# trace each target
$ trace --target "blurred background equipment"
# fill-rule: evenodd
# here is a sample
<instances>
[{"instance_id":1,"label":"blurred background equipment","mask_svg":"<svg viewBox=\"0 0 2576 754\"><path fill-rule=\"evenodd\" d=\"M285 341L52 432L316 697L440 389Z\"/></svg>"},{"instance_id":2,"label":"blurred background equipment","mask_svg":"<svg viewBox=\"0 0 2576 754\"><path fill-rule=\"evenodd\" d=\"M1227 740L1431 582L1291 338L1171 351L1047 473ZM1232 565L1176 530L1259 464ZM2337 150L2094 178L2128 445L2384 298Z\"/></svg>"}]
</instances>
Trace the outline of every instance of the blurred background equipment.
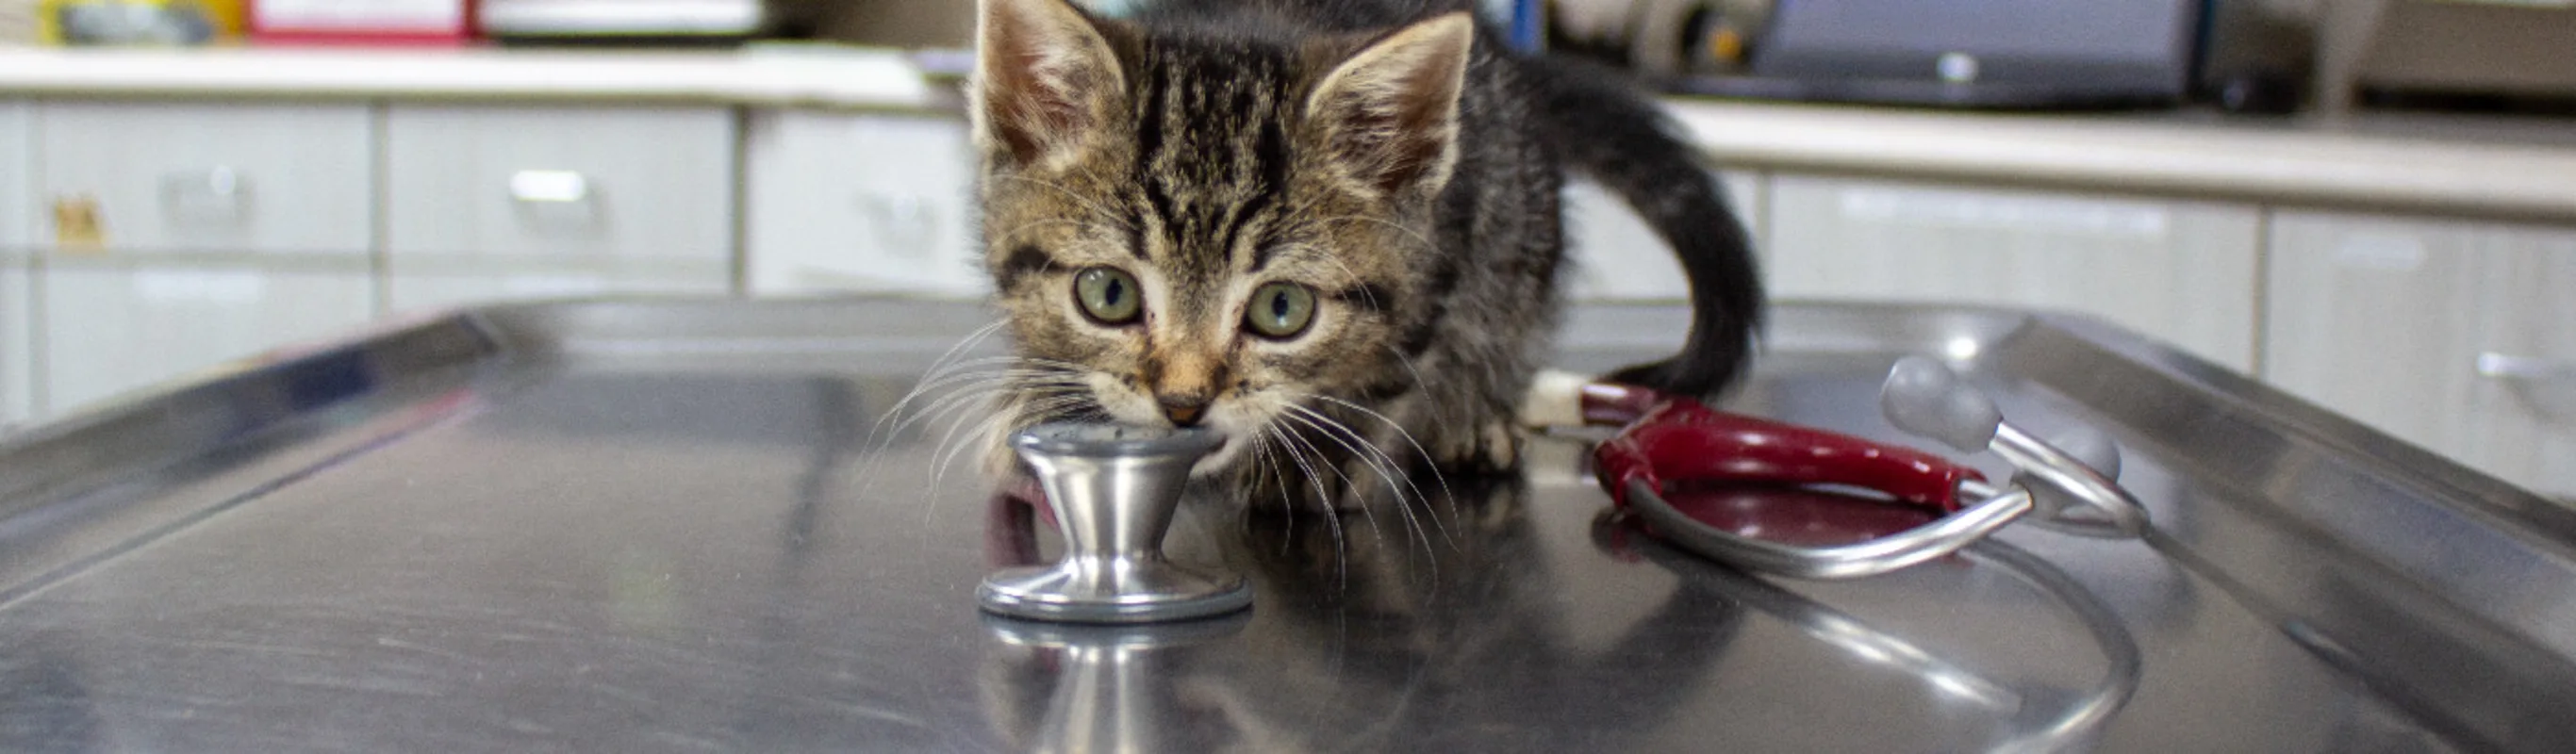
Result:
<instances>
[{"instance_id":1,"label":"blurred background equipment","mask_svg":"<svg viewBox=\"0 0 2576 754\"><path fill-rule=\"evenodd\" d=\"M299 44L454 45L468 42L473 36L475 0L245 0L248 4L248 33L253 42Z\"/></svg>"},{"instance_id":2,"label":"blurred background equipment","mask_svg":"<svg viewBox=\"0 0 2576 754\"><path fill-rule=\"evenodd\" d=\"M37 0L30 14L28 3L0 4L0 38L11 36L6 29L22 20L33 25L38 42L60 45L122 45L167 46L205 45L239 36L242 26L242 3L238 0Z\"/></svg>"},{"instance_id":3,"label":"blurred background equipment","mask_svg":"<svg viewBox=\"0 0 2576 754\"><path fill-rule=\"evenodd\" d=\"M2338 0L2325 6L2321 20L2320 103L2332 110L2356 101L2369 104L2488 110L2538 109L2564 113L2576 106L2576 0Z\"/></svg>"},{"instance_id":4,"label":"blurred background equipment","mask_svg":"<svg viewBox=\"0 0 2576 754\"><path fill-rule=\"evenodd\" d=\"M2293 105L2309 57L2304 28L2293 18L2298 11L2269 0L1968 0L1932 4L1890 0L1787 2L1775 0L1556 0L1546 8L1550 52L1594 59L1640 74L1676 92L1748 98L1985 108L2156 107L2204 99L2234 110L2285 111Z\"/></svg>"},{"instance_id":5,"label":"blurred background equipment","mask_svg":"<svg viewBox=\"0 0 2576 754\"><path fill-rule=\"evenodd\" d=\"M37 40L36 0L0 0L0 47L34 44Z\"/></svg>"},{"instance_id":6,"label":"blurred background equipment","mask_svg":"<svg viewBox=\"0 0 2576 754\"><path fill-rule=\"evenodd\" d=\"M1742 72L1773 5L1772 0L1553 0L1545 10L1546 45L1551 53L1589 58L1657 78L1688 74L1733 74Z\"/></svg>"},{"instance_id":7,"label":"blurred background equipment","mask_svg":"<svg viewBox=\"0 0 2576 754\"><path fill-rule=\"evenodd\" d=\"M1677 87L1688 92L1769 98L1976 107L2086 107L2172 104L2187 95L2202 12L2200 0L1956 0L1937 4L1899 0L1775 3L1742 75L1687 77Z\"/></svg>"},{"instance_id":8,"label":"blurred background equipment","mask_svg":"<svg viewBox=\"0 0 2576 754\"><path fill-rule=\"evenodd\" d=\"M657 44L713 43L736 42L764 34L773 28L773 15L763 0L482 0L480 27L485 36L505 42L647 42Z\"/></svg>"}]
</instances>

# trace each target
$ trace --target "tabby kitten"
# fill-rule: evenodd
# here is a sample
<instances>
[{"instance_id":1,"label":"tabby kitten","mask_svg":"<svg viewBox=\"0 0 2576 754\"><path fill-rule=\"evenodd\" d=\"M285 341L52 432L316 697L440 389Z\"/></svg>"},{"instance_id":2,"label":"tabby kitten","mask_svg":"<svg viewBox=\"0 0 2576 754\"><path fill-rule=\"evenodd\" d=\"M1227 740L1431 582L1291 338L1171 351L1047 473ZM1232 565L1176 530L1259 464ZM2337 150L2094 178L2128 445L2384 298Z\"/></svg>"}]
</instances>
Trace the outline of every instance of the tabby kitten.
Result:
<instances>
[{"instance_id":1,"label":"tabby kitten","mask_svg":"<svg viewBox=\"0 0 2576 754\"><path fill-rule=\"evenodd\" d=\"M1691 149L1672 137L1654 105L1605 77L1505 51L1471 17L1468 0L1169 1L1124 21L1093 18L1063 0L981 0L971 117L982 160L979 189L986 260L1020 357L1003 404L1011 417L1001 434L1057 418L1213 429L1228 441L1195 470L1259 485L1304 482L1327 499L1334 483L1426 463L1451 471L1508 468L1516 463L1515 407L1535 373L1560 309L1558 280L1566 256L1559 193L1568 169L1584 171L1624 197L1677 249L1691 278L1696 317L1684 354L1617 373L1615 378L1702 395L1723 388L1740 370L1763 303L1743 234Z\"/></svg>"}]
</instances>

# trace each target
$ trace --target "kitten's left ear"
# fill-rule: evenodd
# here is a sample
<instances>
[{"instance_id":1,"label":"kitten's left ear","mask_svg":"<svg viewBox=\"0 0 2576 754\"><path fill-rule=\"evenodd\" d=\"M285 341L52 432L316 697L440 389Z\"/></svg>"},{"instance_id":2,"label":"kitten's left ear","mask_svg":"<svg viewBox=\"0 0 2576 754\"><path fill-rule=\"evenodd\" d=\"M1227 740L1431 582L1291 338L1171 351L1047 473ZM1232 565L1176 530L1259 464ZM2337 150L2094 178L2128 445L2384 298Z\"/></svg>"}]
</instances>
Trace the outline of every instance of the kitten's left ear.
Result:
<instances>
[{"instance_id":1,"label":"kitten's left ear","mask_svg":"<svg viewBox=\"0 0 2576 754\"><path fill-rule=\"evenodd\" d=\"M976 66L969 109L977 144L990 154L1005 156L1020 166L1042 165L1076 155L1117 111L1125 87L1120 66L1106 38L1088 17L1064 0L981 0L978 17Z\"/></svg>"},{"instance_id":2,"label":"kitten's left ear","mask_svg":"<svg viewBox=\"0 0 2576 754\"><path fill-rule=\"evenodd\" d=\"M1306 109L1328 154L1341 169L1359 184L1388 198L1436 194L1445 184L1456 161L1459 101L1474 39L1474 27L1470 14L1461 10L1411 25L1365 47L1323 78L1309 98Z\"/></svg>"}]
</instances>

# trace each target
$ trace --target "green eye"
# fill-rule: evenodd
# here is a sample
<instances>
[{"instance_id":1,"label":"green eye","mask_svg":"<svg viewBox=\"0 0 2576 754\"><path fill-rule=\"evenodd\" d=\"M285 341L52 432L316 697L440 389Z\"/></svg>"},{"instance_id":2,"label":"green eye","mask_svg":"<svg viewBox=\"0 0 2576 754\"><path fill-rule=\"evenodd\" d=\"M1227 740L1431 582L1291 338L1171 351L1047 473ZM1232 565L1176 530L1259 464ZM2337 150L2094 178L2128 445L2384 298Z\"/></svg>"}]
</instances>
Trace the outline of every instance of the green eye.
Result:
<instances>
[{"instance_id":1,"label":"green eye","mask_svg":"<svg viewBox=\"0 0 2576 754\"><path fill-rule=\"evenodd\" d=\"M1141 291L1132 276L1120 270L1104 267L1096 267L1080 271L1075 278L1075 297L1084 313L1099 323L1107 325L1120 325L1134 321L1140 313L1142 306Z\"/></svg>"},{"instance_id":2,"label":"green eye","mask_svg":"<svg viewBox=\"0 0 2576 754\"><path fill-rule=\"evenodd\" d=\"M1263 285L1255 290L1246 313L1246 325L1254 334L1273 339L1286 339L1301 333L1312 322L1316 309L1315 296L1310 289L1297 284L1273 282Z\"/></svg>"}]
</instances>

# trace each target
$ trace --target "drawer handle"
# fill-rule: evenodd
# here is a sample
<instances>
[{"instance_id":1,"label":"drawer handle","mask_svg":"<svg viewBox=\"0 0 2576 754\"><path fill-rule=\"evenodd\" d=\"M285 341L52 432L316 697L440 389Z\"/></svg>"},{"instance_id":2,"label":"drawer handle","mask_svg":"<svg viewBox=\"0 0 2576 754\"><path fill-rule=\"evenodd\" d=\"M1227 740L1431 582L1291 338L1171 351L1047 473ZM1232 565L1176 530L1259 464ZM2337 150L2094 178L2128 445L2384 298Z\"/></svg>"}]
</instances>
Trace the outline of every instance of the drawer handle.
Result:
<instances>
[{"instance_id":1,"label":"drawer handle","mask_svg":"<svg viewBox=\"0 0 2576 754\"><path fill-rule=\"evenodd\" d=\"M2545 416L2558 421L2576 421L2576 361L2521 356L2485 351L2476 357L2475 366L2479 376L2504 382L2528 404Z\"/></svg>"},{"instance_id":2,"label":"drawer handle","mask_svg":"<svg viewBox=\"0 0 2576 754\"><path fill-rule=\"evenodd\" d=\"M870 192L862 196L863 211L875 229L878 239L889 251L904 255L920 255L928 253L937 233L938 213L929 201L916 194L889 192Z\"/></svg>"},{"instance_id":3,"label":"drawer handle","mask_svg":"<svg viewBox=\"0 0 2576 754\"><path fill-rule=\"evenodd\" d=\"M590 198L589 181L580 172L559 170L523 170L512 174L509 180L509 192L514 201L529 204L562 204L587 202Z\"/></svg>"},{"instance_id":4,"label":"drawer handle","mask_svg":"<svg viewBox=\"0 0 2576 754\"><path fill-rule=\"evenodd\" d=\"M248 216L250 189L248 177L231 166L214 166L202 169L173 171L163 175L161 182L163 207L172 219L180 222L237 224Z\"/></svg>"},{"instance_id":5,"label":"drawer handle","mask_svg":"<svg viewBox=\"0 0 2576 754\"><path fill-rule=\"evenodd\" d=\"M601 213L598 195L593 192L591 181L579 171L531 169L514 172L509 178L508 191L520 218L531 232L587 234L597 232Z\"/></svg>"},{"instance_id":6,"label":"drawer handle","mask_svg":"<svg viewBox=\"0 0 2576 754\"><path fill-rule=\"evenodd\" d=\"M2481 376L2501 380L2547 384L2576 385L2576 362L2520 356L2485 351L2476 358L2476 370Z\"/></svg>"}]
</instances>

